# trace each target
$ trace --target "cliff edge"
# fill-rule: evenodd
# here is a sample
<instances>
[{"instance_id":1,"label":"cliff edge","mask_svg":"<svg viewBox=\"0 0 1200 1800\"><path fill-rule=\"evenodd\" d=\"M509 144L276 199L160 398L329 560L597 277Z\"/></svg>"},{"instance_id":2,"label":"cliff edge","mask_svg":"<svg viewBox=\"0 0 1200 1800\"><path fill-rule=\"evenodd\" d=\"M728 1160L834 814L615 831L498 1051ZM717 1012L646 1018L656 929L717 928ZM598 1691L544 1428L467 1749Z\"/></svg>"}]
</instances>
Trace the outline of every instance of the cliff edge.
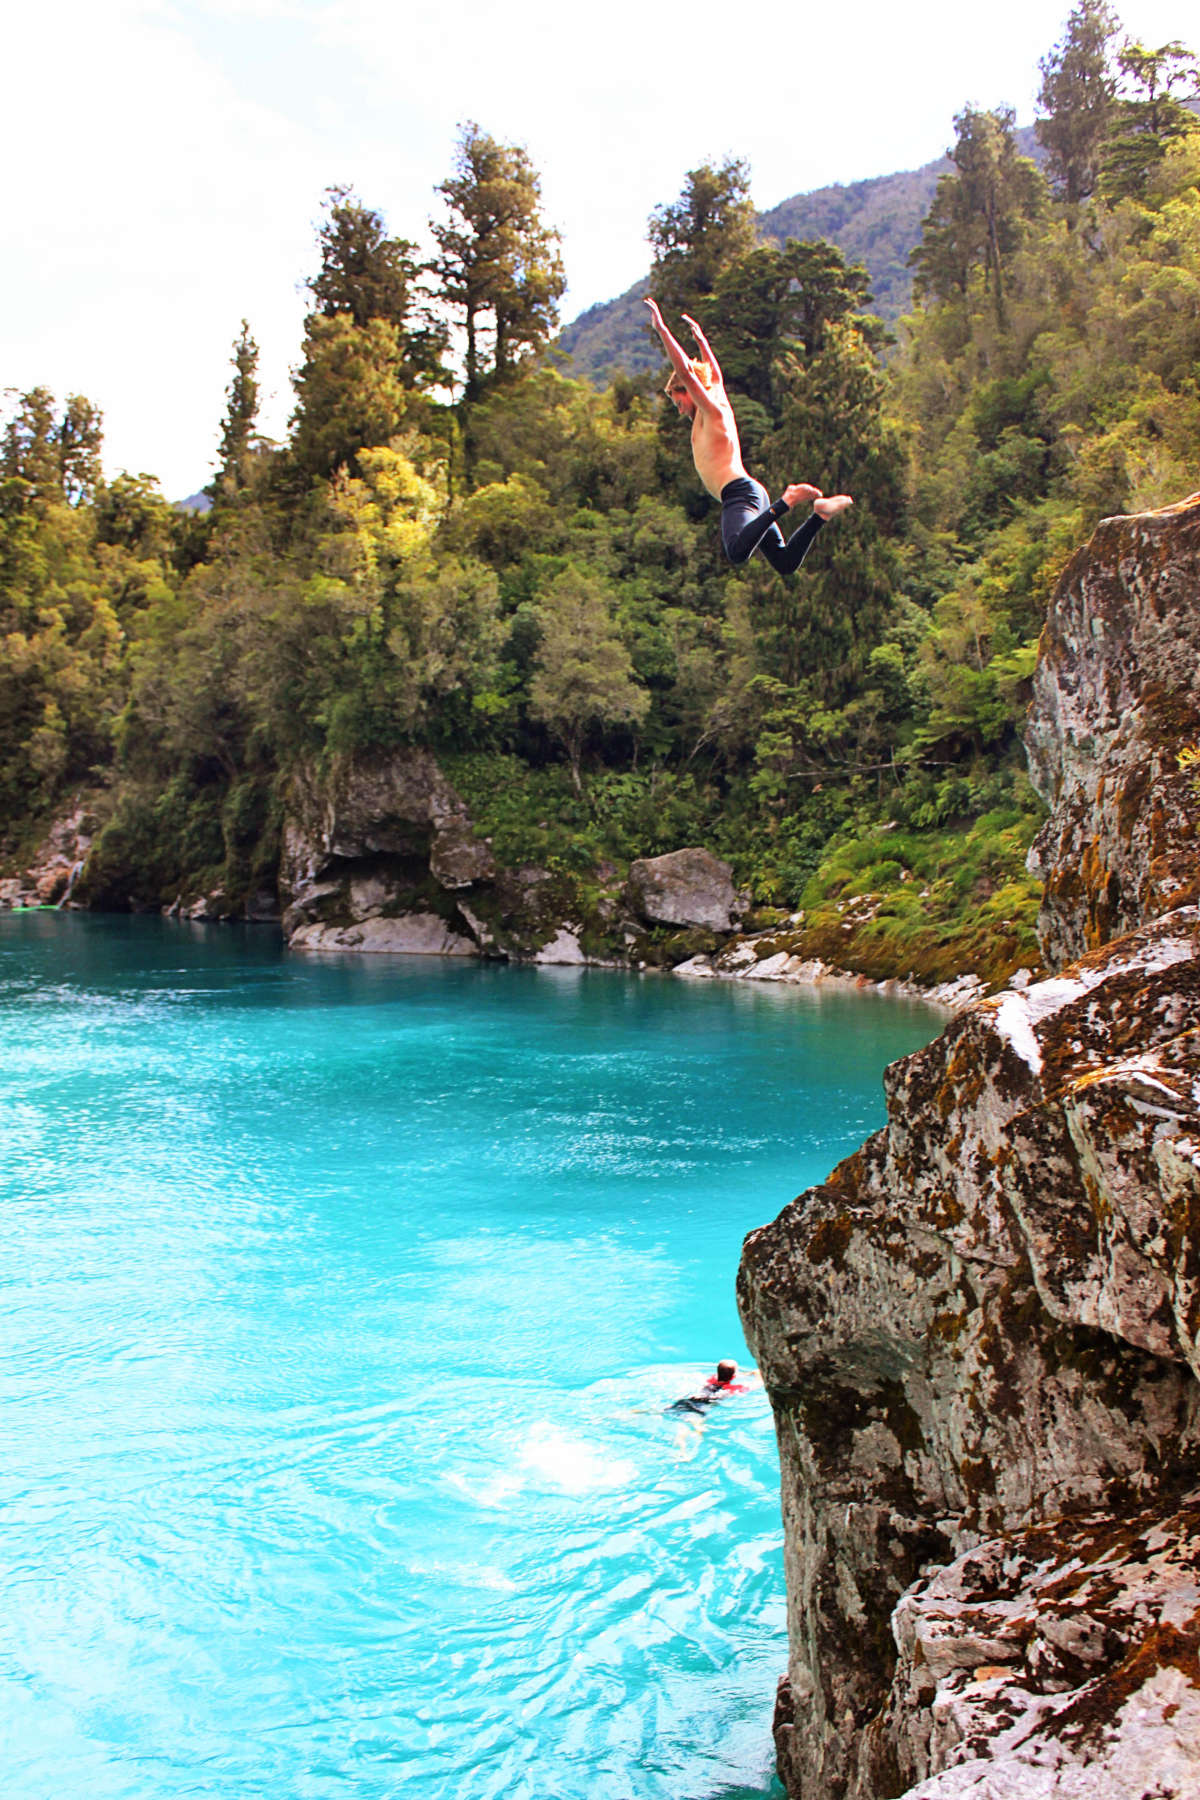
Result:
<instances>
[{"instance_id":1,"label":"cliff edge","mask_svg":"<svg viewBox=\"0 0 1200 1800\"><path fill-rule=\"evenodd\" d=\"M1028 731L1031 771L1053 811L1034 851L1046 885L1041 938L1052 978L993 996L955 1020L935 1043L886 1072L887 1127L746 1242L737 1286L744 1325L772 1399L780 1443L790 1655L775 1717L780 1776L800 1800L1042 1800L1177 1800L1200 1794L1200 915L1200 796L1179 757L1200 731L1200 496L1157 514L1104 521L1064 574L1050 606Z\"/></svg>"}]
</instances>

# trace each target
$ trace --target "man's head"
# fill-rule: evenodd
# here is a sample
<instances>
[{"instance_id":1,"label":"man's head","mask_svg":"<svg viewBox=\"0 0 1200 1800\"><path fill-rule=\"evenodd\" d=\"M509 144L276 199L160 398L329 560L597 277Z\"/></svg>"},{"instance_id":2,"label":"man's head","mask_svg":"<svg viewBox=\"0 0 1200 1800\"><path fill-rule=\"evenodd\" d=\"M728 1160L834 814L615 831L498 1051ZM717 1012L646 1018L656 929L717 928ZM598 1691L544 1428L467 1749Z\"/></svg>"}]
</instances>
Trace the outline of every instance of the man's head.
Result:
<instances>
[{"instance_id":1,"label":"man's head","mask_svg":"<svg viewBox=\"0 0 1200 1800\"><path fill-rule=\"evenodd\" d=\"M697 405L681 376L673 367L663 390L682 416L689 419L694 417ZM688 358L688 366L695 379L706 389L712 386L713 372L709 362Z\"/></svg>"},{"instance_id":2,"label":"man's head","mask_svg":"<svg viewBox=\"0 0 1200 1800\"><path fill-rule=\"evenodd\" d=\"M718 1380L722 1383L732 1383L737 1372L737 1365L735 1361L727 1359L719 1362L716 1371Z\"/></svg>"}]
</instances>

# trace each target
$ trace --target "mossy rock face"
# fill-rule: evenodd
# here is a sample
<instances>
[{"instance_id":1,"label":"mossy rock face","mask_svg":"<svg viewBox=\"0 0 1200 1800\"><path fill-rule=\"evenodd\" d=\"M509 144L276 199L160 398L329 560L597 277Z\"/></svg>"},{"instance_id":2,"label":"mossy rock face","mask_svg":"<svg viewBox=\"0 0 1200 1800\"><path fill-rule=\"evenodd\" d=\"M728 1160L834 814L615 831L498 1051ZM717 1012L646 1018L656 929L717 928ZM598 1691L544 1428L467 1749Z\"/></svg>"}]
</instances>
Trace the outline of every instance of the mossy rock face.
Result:
<instances>
[{"instance_id":1,"label":"mossy rock face","mask_svg":"<svg viewBox=\"0 0 1200 1800\"><path fill-rule=\"evenodd\" d=\"M580 869L560 858L500 867L489 843L479 836L463 803L428 751L413 750L361 765L348 765L324 783L312 771L294 778L280 830L284 933L294 942L315 942L342 933L347 949L381 937L378 922L436 915L452 936L466 937L480 955L517 960L574 960L664 968L719 949L721 938L710 927L647 923L632 913L619 867L606 861ZM702 852L685 852L686 875L700 856L710 889L715 868L723 920L735 902L728 866ZM678 858L655 859L676 869Z\"/></svg>"},{"instance_id":2,"label":"mossy rock face","mask_svg":"<svg viewBox=\"0 0 1200 1800\"><path fill-rule=\"evenodd\" d=\"M638 960L644 962L647 967L667 969L676 967L696 956L713 956L725 941L714 932L698 928L689 930L670 932L665 935L646 934L638 943Z\"/></svg>"},{"instance_id":3,"label":"mossy rock face","mask_svg":"<svg viewBox=\"0 0 1200 1800\"><path fill-rule=\"evenodd\" d=\"M899 1792L940 1773L948 1759L924 1725L934 1707L970 1741L974 1756L991 1757L988 1784L992 1791L1105 1793L1196 1792L1200 1783L1200 1608L1185 1589L1184 1572L1200 1557L1200 1506L1194 1498L1181 1505L1131 1506L1038 1525L1007 1538L980 1543L934 1571L925 1570L897 1607L893 1625L901 1654L880 1739L893 1748L895 1780L873 1792ZM1031 1764L1008 1757L1007 1745L1036 1742L1051 1785L1030 1787ZM1126 1773L1139 1764L1146 1768L1150 1786Z\"/></svg>"},{"instance_id":4,"label":"mossy rock face","mask_svg":"<svg viewBox=\"0 0 1200 1800\"><path fill-rule=\"evenodd\" d=\"M1200 1447L1200 945L1200 908L1188 907L1089 954L1051 980L984 1000L957 1018L933 1044L886 1071L887 1125L827 1178L746 1239L737 1285L743 1325L775 1407L780 1443L787 1575L794 1619L781 1766L794 1792L852 1792L862 1770L909 1784L929 1774L930 1707L960 1704L935 1651L954 1622L932 1625L898 1661L890 1622L927 1562L951 1563L981 1537L1003 1534L1001 1564L1029 1523L1147 1507L1164 1518L1194 1486ZM1151 1662L1156 1619L1131 1616L1120 1655ZM1173 1638L1185 1689L1170 1699L1200 1719L1200 1680ZM1014 1642L1012 1679L1036 1707L1038 1676ZM1046 1652L1046 1677L1087 1688L1088 1672ZM1048 1642L1073 1628L1071 1605L1048 1617ZM1000 1732L979 1714L980 1755Z\"/></svg>"},{"instance_id":5,"label":"mossy rock face","mask_svg":"<svg viewBox=\"0 0 1200 1800\"><path fill-rule=\"evenodd\" d=\"M1200 737L1200 495L1157 513L1105 520L1067 568L1053 597L1043 637L1026 737L1032 779L1053 810L1034 847L1032 865L1047 884L1039 925L1045 959L1053 967L1200 895L1200 799L1193 776L1179 769L1179 752Z\"/></svg>"}]
</instances>

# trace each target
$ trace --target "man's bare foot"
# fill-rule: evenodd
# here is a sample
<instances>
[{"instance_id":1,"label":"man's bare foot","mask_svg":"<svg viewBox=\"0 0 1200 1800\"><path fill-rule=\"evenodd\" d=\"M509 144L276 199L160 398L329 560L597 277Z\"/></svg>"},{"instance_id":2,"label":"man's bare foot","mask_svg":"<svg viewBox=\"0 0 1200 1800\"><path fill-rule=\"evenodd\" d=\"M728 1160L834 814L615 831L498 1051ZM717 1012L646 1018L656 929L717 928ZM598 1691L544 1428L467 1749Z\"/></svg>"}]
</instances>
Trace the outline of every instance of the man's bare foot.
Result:
<instances>
[{"instance_id":1,"label":"man's bare foot","mask_svg":"<svg viewBox=\"0 0 1200 1800\"><path fill-rule=\"evenodd\" d=\"M822 497L822 491L817 487L807 483L790 484L784 489L782 498L790 509L805 501L816 501Z\"/></svg>"},{"instance_id":2,"label":"man's bare foot","mask_svg":"<svg viewBox=\"0 0 1200 1800\"><path fill-rule=\"evenodd\" d=\"M828 521L854 504L850 495L821 496L813 502L813 511L824 520Z\"/></svg>"}]
</instances>

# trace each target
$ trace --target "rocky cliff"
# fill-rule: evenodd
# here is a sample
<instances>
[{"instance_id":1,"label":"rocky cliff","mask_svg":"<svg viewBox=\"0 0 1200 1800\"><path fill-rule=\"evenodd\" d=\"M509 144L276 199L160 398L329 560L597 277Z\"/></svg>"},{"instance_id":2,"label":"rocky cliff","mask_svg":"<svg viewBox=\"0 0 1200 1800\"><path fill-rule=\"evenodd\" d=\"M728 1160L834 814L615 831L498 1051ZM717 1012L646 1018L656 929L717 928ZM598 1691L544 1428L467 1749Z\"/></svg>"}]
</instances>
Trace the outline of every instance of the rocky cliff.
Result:
<instances>
[{"instance_id":1,"label":"rocky cliff","mask_svg":"<svg viewBox=\"0 0 1200 1800\"><path fill-rule=\"evenodd\" d=\"M490 956L549 963L679 961L696 949L695 932L709 948L730 932L739 908L728 865L699 848L634 862L625 884L616 876L596 893L584 894L578 884L539 866L498 867L489 842L476 833L466 807L429 751L415 748L373 762L356 760L325 780L295 778L284 828L279 880L285 933L293 948Z\"/></svg>"},{"instance_id":2,"label":"rocky cliff","mask_svg":"<svg viewBox=\"0 0 1200 1800\"><path fill-rule=\"evenodd\" d=\"M887 1071L888 1126L746 1243L738 1284L743 1321L773 1400L781 1454L790 1649L775 1722L780 1770L790 1793L805 1800L984 1797L1178 1800L1200 1794L1200 929L1197 792L1179 758L1200 725L1200 497L1160 514L1106 521L1065 573L1050 608L1029 729L1030 767L1053 811L1035 851L1046 883L1042 944L1053 978L990 997L956 1020L936 1043Z\"/></svg>"},{"instance_id":3,"label":"rocky cliff","mask_svg":"<svg viewBox=\"0 0 1200 1800\"><path fill-rule=\"evenodd\" d=\"M1200 862L1194 847L1200 807L1194 774L1180 767L1179 752L1200 738L1200 665L1195 618L1200 590L1200 504L1195 497L1179 506L1139 517L1105 520L1064 572L1043 636L1026 742L1032 779L1054 810L1035 843L1031 865L1046 883L1039 930L1048 964L1057 966L1138 923L1200 896Z\"/></svg>"}]
</instances>

